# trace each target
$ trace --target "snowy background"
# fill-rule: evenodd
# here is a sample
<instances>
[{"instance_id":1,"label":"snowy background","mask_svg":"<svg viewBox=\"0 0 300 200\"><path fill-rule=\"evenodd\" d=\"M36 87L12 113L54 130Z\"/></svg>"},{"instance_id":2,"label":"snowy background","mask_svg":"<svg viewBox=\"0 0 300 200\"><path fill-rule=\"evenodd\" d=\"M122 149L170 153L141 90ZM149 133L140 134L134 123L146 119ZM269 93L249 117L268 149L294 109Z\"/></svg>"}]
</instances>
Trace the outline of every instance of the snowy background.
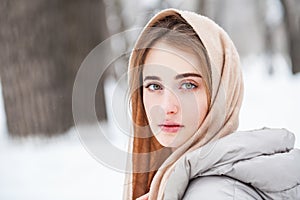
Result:
<instances>
[{"instance_id":1,"label":"snowy background","mask_svg":"<svg viewBox=\"0 0 300 200\"><path fill-rule=\"evenodd\" d=\"M291 65L281 55L287 56L287 50L285 38L282 29L283 14L278 0L259 1L255 0L242 2L238 0L224 1L210 0L207 5L207 14L218 17L221 23L233 40L242 58L242 64L244 75L245 88L243 105L240 115L240 130L258 129L263 127L278 128L285 128L296 134L296 147L300 149L300 73L291 75ZM0 84L0 200L80 200L84 199L91 200L114 200L122 198L124 178L124 174L104 165L95 159L84 146L78 135L74 126L62 136L44 139L34 137L16 140L8 137L1 87ZM134 25L145 25L146 15L155 11L160 6L166 6L172 3L181 9L191 9L195 7L195 3L200 1L196 0L189 4L181 0L164 1L152 0L139 1L135 0L118 1L112 0L103 0L106 4L107 25L111 35L121 31L122 24L126 30ZM115 146L122 150L126 149L127 138L116 126L111 105L107 105L108 120L107 124L101 124L108 128L109 141ZM269 19L267 23L271 24L275 47L273 58L274 73L270 75L267 61L262 55L266 54L264 45L265 35L265 30L264 18ZM112 102L112 91L118 91L122 97L125 88L115 88L117 84L110 79L105 86L105 94L106 102ZM266 10L262 9L264 16L259 15L259 10L255 2L266 2L270 4ZM98 128L96 126L84 127L88 133ZM119 2L123 10L118 10L115 2ZM100 140L98 146L109 145ZM123 45L118 41L117 51ZM224 2L231 4L226 6Z\"/></svg>"},{"instance_id":2,"label":"snowy background","mask_svg":"<svg viewBox=\"0 0 300 200\"><path fill-rule=\"evenodd\" d=\"M35 200L70 200L82 199L97 200L102 199L113 200L122 198L122 193L124 174L103 165L93 158L84 147L81 143L75 129L71 128L65 135L60 137L46 140L35 138L30 138L26 140L13 140L8 138L5 122L5 117L2 97L0 100L0 200L22 200L26 199ZM300 149L300 108L299 104L300 100L300 74L292 77L288 65L279 56L275 59L276 69L275 73L271 77L267 72L263 59L257 56L253 56L243 60L244 77L245 85L245 95L240 117L240 126L239 130L247 130L265 127L286 128L296 134L296 146ZM126 145L125 137L121 132L115 131L116 127L113 123L110 115L108 125L112 133L111 142L123 150ZM106 87L115 87L111 81ZM108 99L112 94L107 94Z\"/></svg>"}]
</instances>

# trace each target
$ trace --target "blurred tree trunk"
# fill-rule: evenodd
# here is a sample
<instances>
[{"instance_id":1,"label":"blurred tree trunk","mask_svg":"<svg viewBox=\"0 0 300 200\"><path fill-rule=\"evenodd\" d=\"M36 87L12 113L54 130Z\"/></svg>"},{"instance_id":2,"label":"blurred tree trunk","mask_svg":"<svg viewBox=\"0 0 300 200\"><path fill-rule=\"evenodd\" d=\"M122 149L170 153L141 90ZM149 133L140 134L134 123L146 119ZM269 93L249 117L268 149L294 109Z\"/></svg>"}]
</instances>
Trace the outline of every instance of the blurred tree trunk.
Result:
<instances>
[{"instance_id":1,"label":"blurred tree trunk","mask_svg":"<svg viewBox=\"0 0 300 200\"><path fill-rule=\"evenodd\" d=\"M208 16L206 15L208 15L207 6L207 0L199 0L198 2L197 0L198 6L197 5L198 9L197 8L196 12L202 15Z\"/></svg>"},{"instance_id":2,"label":"blurred tree trunk","mask_svg":"<svg viewBox=\"0 0 300 200\"><path fill-rule=\"evenodd\" d=\"M256 5L256 14L260 20L256 23L261 23L263 39L264 55L265 53L264 57L268 70L269 74L271 75L273 74L275 69L274 68L273 57L275 53L274 38L273 33L274 35L274 31L276 28L276 23L274 23L274 19L272 22L273 17L273 15L271 20L270 14L270 6L267 1L257 1L255 5Z\"/></svg>"},{"instance_id":3,"label":"blurred tree trunk","mask_svg":"<svg viewBox=\"0 0 300 200\"><path fill-rule=\"evenodd\" d=\"M282 6L283 4L284 13L284 17L286 29L288 40L289 46L289 50L291 61L292 67L292 71L294 74L300 72L300 58L299 54L300 50L300 16L299 9L300 5L299 0L281 0Z\"/></svg>"},{"instance_id":4,"label":"blurred tree trunk","mask_svg":"<svg viewBox=\"0 0 300 200\"><path fill-rule=\"evenodd\" d=\"M16 136L26 136L32 134L38 134L51 135L64 132L73 125L72 106L72 94L73 84L77 71L86 55L98 44L107 37L107 33L104 8L101 0L49 0L28 0L24 1L16 0L2 0L0 3L0 19L1 23L0 36L0 72L8 129L11 135ZM97 98L100 103L98 118L103 119L106 117L103 90L103 84L102 87L98 87Z\"/></svg>"}]
</instances>

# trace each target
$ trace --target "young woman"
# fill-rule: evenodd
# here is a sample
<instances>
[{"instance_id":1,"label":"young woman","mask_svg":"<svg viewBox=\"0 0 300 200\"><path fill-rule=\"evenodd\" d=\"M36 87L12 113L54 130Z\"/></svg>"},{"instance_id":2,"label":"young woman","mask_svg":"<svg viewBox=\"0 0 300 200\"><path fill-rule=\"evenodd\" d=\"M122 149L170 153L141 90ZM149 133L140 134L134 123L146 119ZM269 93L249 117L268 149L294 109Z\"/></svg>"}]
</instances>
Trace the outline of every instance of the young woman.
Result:
<instances>
[{"instance_id":1,"label":"young woman","mask_svg":"<svg viewBox=\"0 0 300 200\"><path fill-rule=\"evenodd\" d=\"M224 30L208 18L191 12L168 9L162 11L152 18L146 26L137 41L130 58L129 67L129 80L131 92L131 102L134 137L132 145L132 174L128 175L125 199L148 199L152 200L161 199L173 200L179 199L300 199L300 151L293 148L295 138L293 134L283 129L265 129L243 132L235 132L238 126L238 120L243 94L243 83L238 54L234 45Z\"/></svg>"}]
</instances>

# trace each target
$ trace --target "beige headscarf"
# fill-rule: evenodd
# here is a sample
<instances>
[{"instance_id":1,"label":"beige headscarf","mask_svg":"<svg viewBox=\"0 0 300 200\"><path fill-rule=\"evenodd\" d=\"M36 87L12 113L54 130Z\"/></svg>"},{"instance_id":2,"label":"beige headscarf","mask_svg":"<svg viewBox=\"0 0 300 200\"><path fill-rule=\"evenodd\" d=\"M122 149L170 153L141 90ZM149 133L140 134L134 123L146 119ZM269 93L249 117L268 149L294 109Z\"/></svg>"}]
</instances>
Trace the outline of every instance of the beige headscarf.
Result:
<instances>
[{"instance_id":1,"label":"beige headscarf","mask_svg":"<svg viewBox=\"0 0 300 200\"><path fill-rule=\"evenodd\" d=\"M182 11L174 9L167 9L160 12L151 19L145 27L149 27L158 20L170 15L177 13L189 23L198 35L207 51L211 64L212 82L211 105L210 109L204 121L196 133L186 143L181 146L173 153L172 153L156 173L152 181L150 188L149 200L163 199L165 186L169 176L178 160L190 152L206 144L210 141L216 140L237 130L238 124L239 112L243 96L243 83L239 57L235 47L232 41L223 29L214 22L208 18L189 11ZM132 67L134 60L134 55L132 55L128 66ZM143 37L143 31L139 37Z\"/></svg>"}]
</instances>

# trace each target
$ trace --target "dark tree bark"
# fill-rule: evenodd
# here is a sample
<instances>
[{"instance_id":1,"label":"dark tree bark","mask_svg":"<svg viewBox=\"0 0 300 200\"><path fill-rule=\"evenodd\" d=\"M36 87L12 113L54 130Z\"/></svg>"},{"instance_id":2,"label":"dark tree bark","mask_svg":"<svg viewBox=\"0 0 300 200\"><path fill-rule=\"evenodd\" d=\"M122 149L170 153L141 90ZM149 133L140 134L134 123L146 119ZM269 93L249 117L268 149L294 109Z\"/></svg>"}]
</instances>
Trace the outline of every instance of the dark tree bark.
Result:
<instances>
[{"instance_id":1,"label":"dark tree bark","mask_svg":"<svg viewBox=\"0 0 300 200\"><path fill-rule=\"evenodd\" d=\"M271 75L273 74L275 69L274 68L273 57L275 53L274 40L274 30L276 27L275 23L270 21L268 17L268 12L270 12L268 7L268 3L265 1L257 1L256 4L256 15L258 20L260 21L256 23L261 23L264 46L265 61L268 69L269 74Z\"/></svg>"},{"instance_id":2,"label":"dark tree bark","mask_svg":"<svg viewBox=\"0 0 300 200\"><path fill-rule=\"evenodd\" d=\"M289 51L292 67L292 71L294 74L300 72L300 58L299 54L300 50L300 15L299 10L300 4L299 0L281 0L282 6L283 4L284 14L284 18L286 29L288 39Z\"/></svg>"},{"instance_id":3,"label":"dark tree bark","mask_svg":"<svg viewBox=\"0 0 300 200\"><path fill-rule=\"evenodd\" d=\"M73 125L72 106L72 89L77 70L85 57L94 47L107 37L104 7L101 0L49 0L28 0L24 1L16 0L2 0L0 4L0 16L1 20L0 39L0 73L7 121L8 129L11 135L16 136L25 136L33 134L51 135L64 132ZM101 120L105 118L105 105L102 85L97 93L100 104L98 116Z\"/></svg>"},{"instance_id":4,"label":"dark tree bark","mask_svg":"<svg viewBox=\"0 0 300 200\"><path fill-rule=\"evenodd\" d=\"M208 16L206 15L208 15L207 8L207 0L200 0L198 1L197 1L199 5L198 6L197 12L202 15Z\"/></svg>"}]
</instances>

